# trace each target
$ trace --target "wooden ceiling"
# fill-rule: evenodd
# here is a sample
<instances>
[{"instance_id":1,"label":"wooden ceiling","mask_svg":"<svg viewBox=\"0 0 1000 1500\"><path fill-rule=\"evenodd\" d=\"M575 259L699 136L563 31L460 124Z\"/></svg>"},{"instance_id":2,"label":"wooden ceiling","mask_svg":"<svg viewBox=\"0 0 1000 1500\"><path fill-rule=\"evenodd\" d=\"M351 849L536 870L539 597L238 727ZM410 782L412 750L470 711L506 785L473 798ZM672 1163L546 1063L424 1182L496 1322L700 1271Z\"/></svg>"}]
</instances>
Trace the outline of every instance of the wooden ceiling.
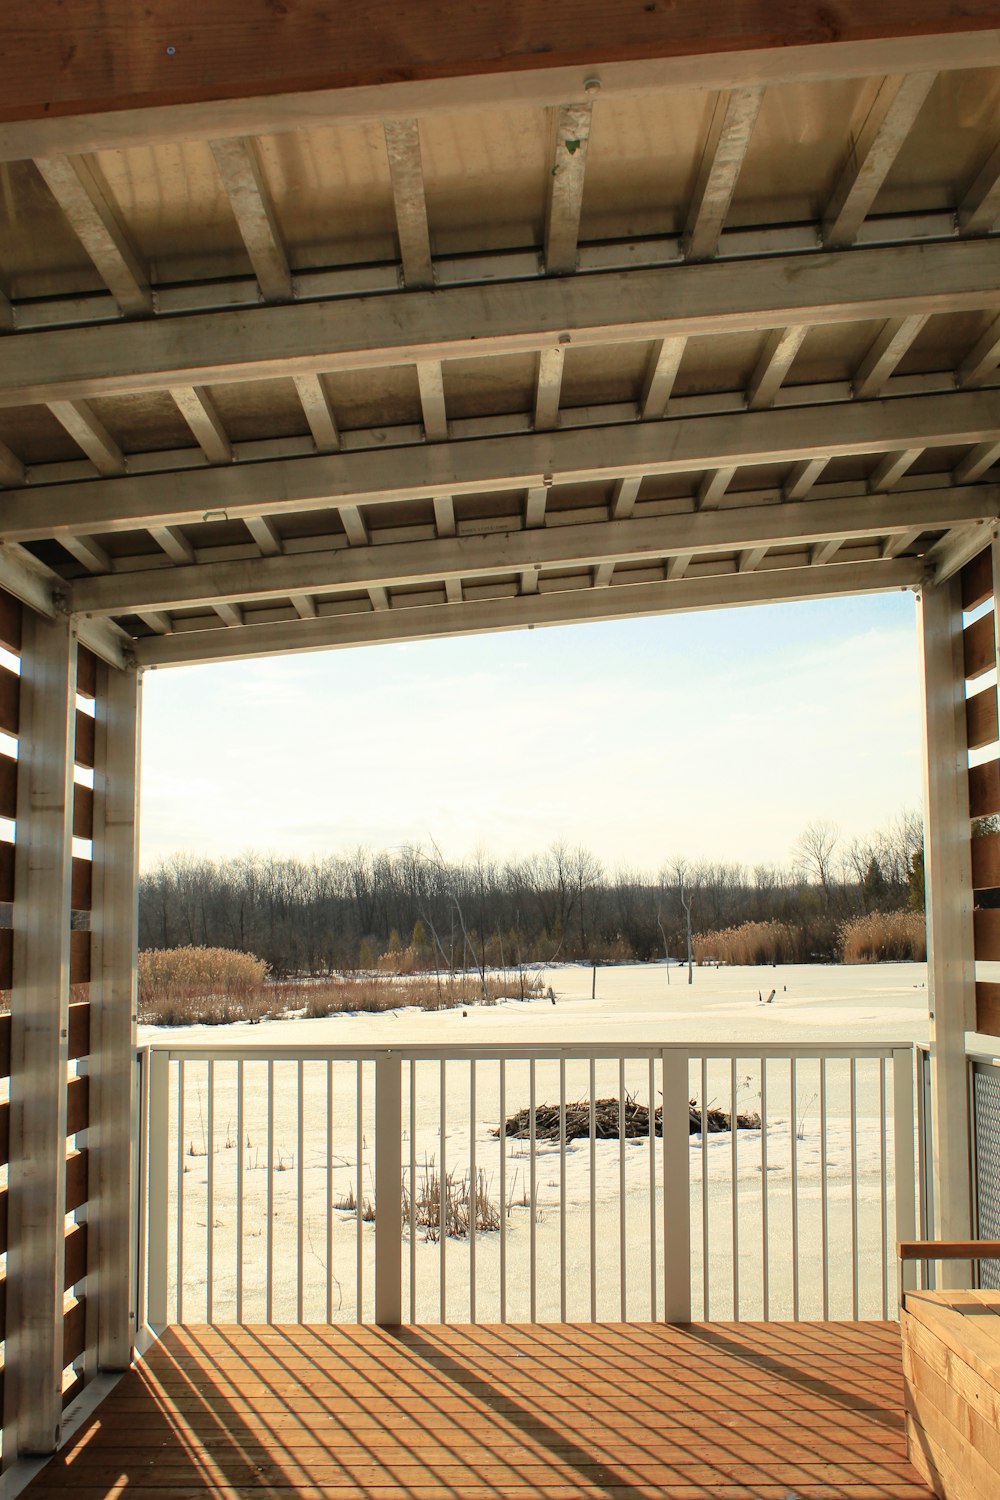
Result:
<instances>
[{"instance_id":1,"label":"wooden ceiling","mask_svg":"<svg viewBox=\"0 0 1000 1500\"><path fill-rule=\"evenodd\" d=\"M789 7L785 37L733 28L756 7L722 5L712 38L695 31L694 6L605 8L552 6L558 39L542 52L526 20L516 48L502 49L497 7L426 7L439 22L407 56L393 7L375 6L368 29L348 30L336 78L307 68L322 8L293 6L297 53L272 17L241 29L245 78L221 80L221 32L156 20L116 65L90 38L60 71L50 53L41 0L36 29L6 41L18 81L0 116L0 582L38 607L73 611L84 638L109 658L150 666L749 602L911 587L948 574L980 546L1000 512L1000 17L985 6L879 5L875 24L846 4L836 38L810 36L803 7Z\"/></svg>"}]
</instances>

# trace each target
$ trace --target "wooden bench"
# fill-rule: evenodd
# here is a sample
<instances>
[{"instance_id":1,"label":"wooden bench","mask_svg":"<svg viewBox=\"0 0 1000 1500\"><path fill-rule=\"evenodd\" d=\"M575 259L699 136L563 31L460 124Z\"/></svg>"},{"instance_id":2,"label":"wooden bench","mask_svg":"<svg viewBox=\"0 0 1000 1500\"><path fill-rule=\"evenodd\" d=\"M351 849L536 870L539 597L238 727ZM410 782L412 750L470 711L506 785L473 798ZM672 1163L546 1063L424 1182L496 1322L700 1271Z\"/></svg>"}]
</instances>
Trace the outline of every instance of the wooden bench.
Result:
<instances>
[{"instance_id":1,"label":"wooden bench","mask_svg":"<svg viewBox=\"0 0 1000 1500\"><path fill-rule=\"evenodd\" d=\"M909 1291L905 1291L901 1309L901 1326L908 1454L910 1462L941 1500L997 1500L1000 1495L1000 1292L977 1290ZM901 1261L1000 1258L1000 1241L904 1242L899 1247Z\"/></svg>"}]
</instances>

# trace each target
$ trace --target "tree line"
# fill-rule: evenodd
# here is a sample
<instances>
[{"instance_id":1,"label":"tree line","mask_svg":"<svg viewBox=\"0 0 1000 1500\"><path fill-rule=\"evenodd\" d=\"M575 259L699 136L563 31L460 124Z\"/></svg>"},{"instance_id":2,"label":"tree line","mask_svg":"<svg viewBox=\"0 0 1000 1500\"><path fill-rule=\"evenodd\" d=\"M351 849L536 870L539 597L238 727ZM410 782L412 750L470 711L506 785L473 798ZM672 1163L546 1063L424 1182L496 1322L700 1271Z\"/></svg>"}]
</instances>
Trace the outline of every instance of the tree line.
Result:
<instances>
[{"instance_id":1,"label":"tree line","mask_svg":"<svg viewBox=\"0 0 1000 1500\"><path fill-rule=\"evenodd\" d=\"M835 958L842 923L870 912L923 906L922 829L919 815L907 811L866 839L844 840L832 824L817 820L804 829L786 866L670 859L654 874L625 866L607 870L590 850L560 842L531 857L501 860L482 852L465 861L447 861L435 847L379 851L363 847L311 861L250 852L220 861L175 854L141 875L139 886L140 947L153 949L190 945L234 948L261 956L276 977L377 967L468 969L565 961L643 961L686 954L685 904L690 906L693 933L704 934L750 922L780 921L800 931L800 951L820 961Z\"/></svg>"}]
</instances>

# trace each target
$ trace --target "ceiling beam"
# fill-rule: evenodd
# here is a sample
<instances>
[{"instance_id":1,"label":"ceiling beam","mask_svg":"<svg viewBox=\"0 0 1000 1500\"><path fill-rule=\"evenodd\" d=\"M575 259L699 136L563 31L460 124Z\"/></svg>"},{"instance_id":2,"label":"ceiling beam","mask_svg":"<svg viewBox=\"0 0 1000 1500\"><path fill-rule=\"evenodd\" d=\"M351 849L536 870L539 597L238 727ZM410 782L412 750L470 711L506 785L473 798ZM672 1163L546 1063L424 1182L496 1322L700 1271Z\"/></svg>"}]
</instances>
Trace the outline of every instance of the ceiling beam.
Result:
<instances>
[{"instance_id":1,"label":"ceiling beam","mask_svg":"<svg viewBox=\"0 0 1000 1500\"><path fill-rule=\"evenodd\" d=\"M739 415L725 414L658 423L630 423L543 433L523 433L451 443L270 460L251 464L10 489L5 493L0 518L0 539L25 540L72 533L87 534L194 523L217 511L234 517L350 507L457 494L486 493L659 474L683 474L760 464L795 464L816 457L817 437L822 437L822 456L883 455L913 448L968 446L1000 437L1000 413L994 391L983 390L824 407L821 422L814 407L788 407Z\"/></svg>"},{"instance_id":2,"label":"ceiling beam","mask_svg":"<svg viewBox=\"0 0 1000 1500\"><path fill-rule=\"evenodd\" d=\"M559 408L563 376L565 351L563 346L558 345L541 351L538 357L533 425L536 431L554 430L559 424Z\"/></svg>"},{"instance_id":3,"label":"ceiling beam","mask_svg":"<svg viewBox=\"0 0 1000 1500\"><path fill-rule=\"evenodd\" d=\"M262 556L271 557L282 555L283 547L281 539L273 525L264 517L247 517L245 523Z\"/></svg>"},{"instance_id":4,"label":"ceiling beam","mask_svg":"<svg viewBox=\"0 0 1000 1500\"><path fill-rule=\"evenodd\" d=\"M752 410L763 409L771 405L808 333L808 325L794 325L786 328L774 330L768 337L764 349L748 385L746 401L748 408Z\"/></svg>"},{"instance_id":5,"label":"ceiling beam","mask_svg":"<svg viewBox=\"0 0 1000 1500\"><path fill-rule=\"evenodd\" d=\"M827 455L819 455L797 463L782 489L782 498L786 501L798 501L806 498L830 461Z\"/></svg>"},{"instance_id":6,"label":"ceiling beam","mask_svg":"<svg viewBox=\"0 0 1000 1500\"><path fill-rule=\"evenodd\" d=\"M433 274L418 122L415 118L385 120L383 128L391 181L404 286L410 289L433 287Z\"/></svg>"},{"instance_id":7,"label":"ceiling beam","mask_svg":"<svg viewBox=\"0 0 1000 1500\"><path fill-rule=\"evenodd\" d=\"M991 323L959 366L956 376L957 382L960 386L971 385L991 375L1000 363L1000 317L996 317Z\"/></svg>"},{"instance_id":8,"label":"ceiling beam","mask_svg":"<svg viewBox=\"0 0 1000 1500\"><path fill-rule=\"evenodd\" d=\"M173 563L179 566L189 565L195 562L195 550L178 528L169 526L149 528L152 538Z\"/></svg>"},{"instance_id":9,"label":"ceiling beam","mask_svg":"<svg viewBox=\"0 0 1000 1500\"><path fill-rule=\"evenodd\" d=\"M860 491L852 497L738 507L730 510L525 529L414 542L366 544L264 558L137 571L79 580L67 586L71 609L88 614L118 615L145 609L169 609L209 605L220 599L245 602L340 590L351 590L520 571L530 568L641 561L823 541L879 538L912 530L929 531L994 517L1000 509L1000 486L984 485L873 495Z\"/></svg>"},{"instance_id":10,"label":"ceiling beam","mask_svg":"<svg viewBox=\"0 0 1000 1500\"><path fill-rule=\"evenodd\" d=\"M653 345L642 404L644 417L662 417L688 337L783 328L793 324L817 326L930 314L1000 309L995 244L972 240L769 257L732 264L681 265L549 280L350 297L309 304L219 310L135 325L126 323L20 333L16 340L0 339L0 406L22 406L38 402L382 368L433 360L534 353L553 346L553 328L565 332L573 344L600 345L645 340Z\"/></svg>"},{"instance_id":11,"label":"ceiling beam","mask_svg":"<svg viewBox=\"0 0 1000 1500\"><path fill-rule=\"evenodd\" d=\"M588 148L592 119L592 104L587 102L565 104L553 112L552 145L547 183L547 196L544 235L544 266L547 275L565 275L575 272Z\"/></svg>"},{"instance_id":12,"label":"ceiling beam","mask_svg":"<svg viewBox=\"0 0 1000 1500\"><path fill-rule=\"evenodd\" d=\"M134 650L140 666L149 667L187 664L284 653L621 618L785 600L816 598L916 587L924 576L920 559L878 560L821 568L801 567L668 580L663 582L608 588L589 587L542 593L526 593L500 600L402 607L382 612L367 611L284 624L256 625L233 631L206 629L136 640Z\"/></svg>"},{"instance_id":13,"label":"ceiling beam","mask_svg":"<svg viewBox=\"0 0 1000 1500\"><path fill-rule=\"evenodd\" d=\"M53 155L38 158L35 164L68 222L123 313L130 318L149 315L154 311L153 297L147 275L113 205L110 193L95 163L82 156Z\"/></svg>"},{"instance_id":14,"label":"ceiling beam","mask_svg":"<svg viewBox=\"0 0 1000 1500\"><path fill-rule=\"evenodd\" d=\"M24 464L12 450L8 448L6 444L0 443L0 484L7 486L15 486L22 485L26 478L26 469Z\"/></svg>"},{"instance_id":15,"label":"ceiling beam","mask_svg":"<svg viewBox=\"0 0 1000 1500\"><path fill-rule=\"evenodd\" d=\"M335 452L341 448L340 435L334 411L322 375L313 373L293 376L294 384L306 418L317 452Z\"/></svg>"},{"instance_id":16,"label":"ceiling beam","mask_svg":"<svg viewBox=\"0 0 1000 1500\"><path fill-rule=\"evenodd\" d=\"M1000 145L998 145L977 176L959 206L958 219L960 232L968 236L988 234L1000 219Z\"/></svg>"},{"instance_id":17,"label":"ceiling beam","mask_svg":"<svg viewBox=\"0 0 1000 1500\"><path fill-rule=\"evenodd\" d=\"M887 453L869 477L869 488L872 494L892 489L922 454L925 448L921 445L894 452Z\"/></svg>"},{"instance_id":18,"label":"ceiling beam","mask_svg":"<svg viewBox=\"0 0 1000 1500\"><path fill-rule=\"evenodd\" d=\"M686 258L693 261L708 260L716 254L720 237L764 96L764 88L747 87L720 94L716 102L708 135L703 148L697 180L689 208L682 246Z\"/></svg>"},{"instance_id":19,"label":"ceiling beam","mask_svg":"<svg viewBox=\"0 0 1000 1500\"><path fill-rule=\"evenodd\" d=\"M449 495L434 495L433 504L436 532L439 537L450 537L456 535L456 521L453 498Z\"/></svg>"},{"instance_id":20,"label":"ceiling beam","mask_svg":"<svg viewBox=\"0 0 1000 1500\"><path fill-rule=\"evenodd\" d=\"M290 301L293 296L292 277L277 221L271 196L263 171L256 142L251 137L233 137L211 141L212 153L262 295L268 302Z\"/></svg>"},{"instance_id":21,"label":"ceiling beam","mask_svg":"<svg viewBox=\"0 0 1000 1500\"><path fill-rule=\"evenodd\" d=\"M992 441L975 446L956 466L953 476L955 484L965 484L977 482L995 463L1000 462L1000 441Z\"/></svg>"},{"instance_id":22,"label":"ceiling beam","mask_svg":"<svg viewBox=\"0 0 1000 1500\"><path fill-rule=\"evenodd\" d=\"M416 367L421 407L425 436L428 441L445 441L448 436L448 423L441 361L419 361Z\"/></svg>"},{"instance_id":23,"label":"ceiling beam","mask_svg":"<svg viewBox=\"0 0 1000 1500\"><path fill-rule=\"evenodd\" d=\"M824 215L823 243L832 248L848 246L853 243L917 117L937 76L936 72L925 72L889 76L882 82L861 129L851 143L848 158Z\"/></svg>"},{"instance_id":24,"label":"ceiling beam","mask_svg":"<svg viewBox=\"0 0 1000 1500\"><path fill-rule=\"evenodd\" d=\"M640 403L640 415L644 420L663 417L666 412L688 340L686 335L659 339L655 341L650 352Z\"/></svg>"},{"instance_id":25,"label":"ceiling beam","mask_svg":"<svg viewBox=\"0 0 1000 1500\"><path fill-rule=\"evenodd\" d=\"M119 446L86 401L55 401L49 403L49 409L63 428L73 439L102 476L111 476L125 474L126 460Z\"/></svg>"},{"instance_id":26,"label":"ceiling beam","mask_svg":"<svg viewBox=\"0 0 1000 1500\"><path fill-rule=\"evenodd\" d=\"M928 314L915 314L907 317L888 320L870 347L854 376L852 384L854 395L861 400L879 395L898 365L928 321Z\"/></svg>"},{"instance_id":27,"label":"ceiling beam","mask_svg":"<svg viewBox=\"0 0 1000 1500\"><path fill-rule=\"evenodd\" d=\"M220 464L231 462L234 456L231 442L226 432L210 392L203 387L187 386L171 387L171 394L181 414L209 463Z\"/></svg>"},{"instance_id":28,"label":"ceiling beam","mask_svg":"<svg viewBox=\"0 0 1000 1500\"><path fill-rule=\"evenodd\" d=\"M111 557L94 537L73 536L64 538L62 544L67 551L90 572L96 574L110 574L112 567Z\"/></svg>"}]
</instances>

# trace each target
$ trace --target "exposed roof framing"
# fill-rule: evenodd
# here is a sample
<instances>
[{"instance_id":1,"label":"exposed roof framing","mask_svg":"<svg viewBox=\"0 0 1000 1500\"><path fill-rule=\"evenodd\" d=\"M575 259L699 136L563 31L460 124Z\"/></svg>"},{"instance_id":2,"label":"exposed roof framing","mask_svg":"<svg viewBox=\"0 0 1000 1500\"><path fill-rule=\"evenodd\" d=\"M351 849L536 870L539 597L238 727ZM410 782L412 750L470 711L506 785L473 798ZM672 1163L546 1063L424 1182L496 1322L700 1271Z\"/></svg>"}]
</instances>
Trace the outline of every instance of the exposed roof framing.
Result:
<instances>
[{"instance_id":1,"label":"exposed roof framing","mask_svg":"<svg viewBox=\"0 0 1000 1500\"><path fill-rule=\"evenodd\" d=\"M334 49L319 0L303 0L266 53L254 28L231 33L240 79L223 80L217 35L166 73L153 17L137 32L125 0L106 0L133 41L111 75L93 47L71 56L38 110L15 74L0 123L9 210L0 231L0 569L103 636L104 648L151 665L920 584L953 568L1000 514L1000 286L996 273L1000 188L1000 23L984 0L968 0L959 19L942 0L842 1L835 44L796 10L780 43L755 27L756 6L725 7L710 40L695 0L624 15L590 0L551 0L542 37L534 11L486 36L483 8L438 0L412 65L384 74L414 28L409 10L375 0L363 17L345 12Z\"/></svg>"}]
</instances>

